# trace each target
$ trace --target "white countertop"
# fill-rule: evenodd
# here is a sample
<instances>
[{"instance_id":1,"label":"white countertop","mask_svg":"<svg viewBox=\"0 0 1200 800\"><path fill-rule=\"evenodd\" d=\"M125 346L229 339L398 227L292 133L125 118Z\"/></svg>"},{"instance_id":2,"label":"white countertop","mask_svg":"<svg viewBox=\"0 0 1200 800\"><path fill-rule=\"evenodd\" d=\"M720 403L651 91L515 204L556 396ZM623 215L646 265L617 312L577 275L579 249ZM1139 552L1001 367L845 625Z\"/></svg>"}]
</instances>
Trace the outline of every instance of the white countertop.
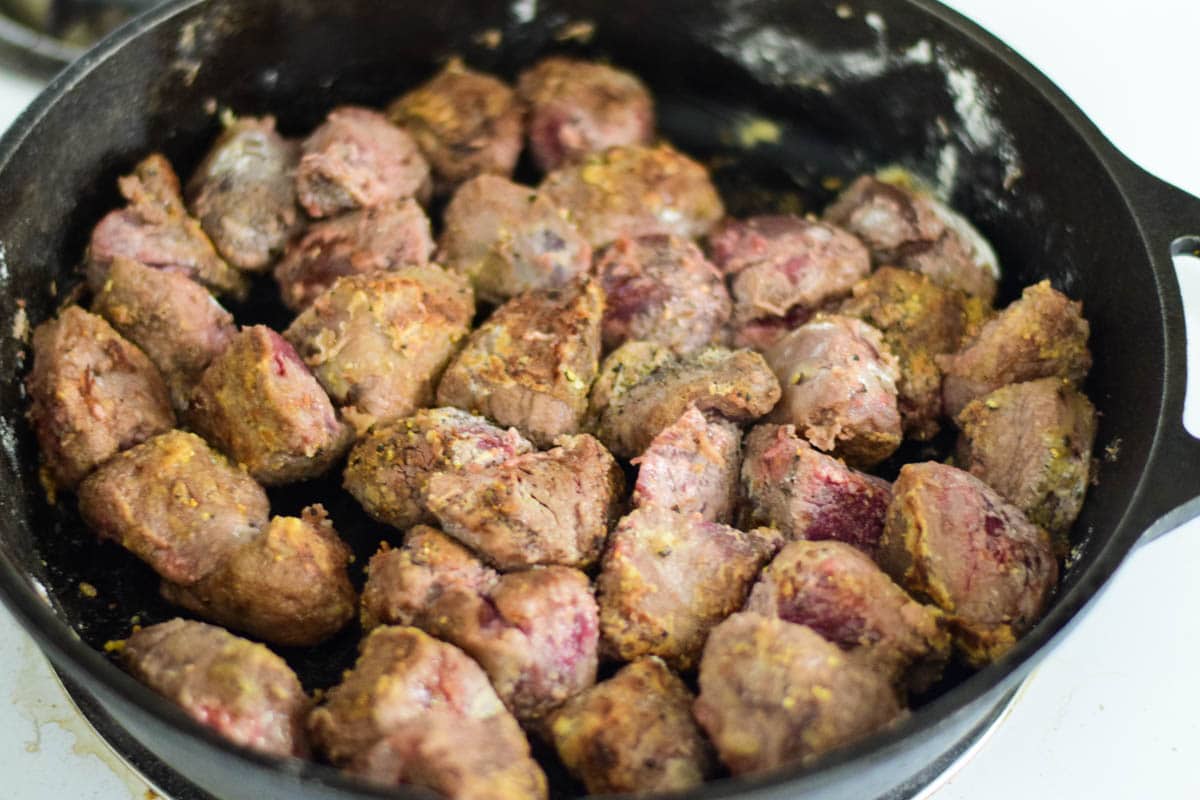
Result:
<instances>
[{"instance_id":1,"label":"white countertop","mask_svg":"<svg viewBox=\"0 0 1200 800\"><path fill-rule=\"evenodd\" d=\"M935 793L936 800L1087 797L1091 800L1200 798L1200 586L1200 522L1194 521L1133 554L1093 611L1031 677L1014 708L979 753ZM1136 3L1102 3L1091 0L955 0L949 3L1003 39L1055 80L1123 151L1152 172L1200 196L1200 107L1197 103L1197 37L1200 33L1200 3L1195 0L1142 0ZM147 789L79 719L35 647L4 611L0 612L0 692L0 745L0 761L5 777L0 796L14 800L69 797L78 800L144 800ZM1180 258L1194 344L1189 358L1196 388L1200 381L1200 262ZM37 91L33 83L0 73L0 127L8 123ZM1200 392L1194 388L1189 401L1189 429L1200 432ZM1200 493L1200 464L1179 465L1195 477Z\"/></svg>"}]
</instances>

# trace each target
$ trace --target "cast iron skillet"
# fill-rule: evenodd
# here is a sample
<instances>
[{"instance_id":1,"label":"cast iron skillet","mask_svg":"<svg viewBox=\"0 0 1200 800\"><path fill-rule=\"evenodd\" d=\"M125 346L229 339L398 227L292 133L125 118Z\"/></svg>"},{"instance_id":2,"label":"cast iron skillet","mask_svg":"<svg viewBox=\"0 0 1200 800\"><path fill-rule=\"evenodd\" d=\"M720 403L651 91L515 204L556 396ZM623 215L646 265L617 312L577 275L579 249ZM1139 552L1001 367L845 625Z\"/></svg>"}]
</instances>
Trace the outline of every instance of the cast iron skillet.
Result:
<instances>
[{"instance_id":1,"label":"cast iron skillet","mask_svg":"<svg viewBox=\"0 0 1200 800\"><path fill-rule=\"evenodd\" d=\"M89 230L116 203L115 178L151 150L162 149L186 175L216 133L216 104L244 113L277 113L284 131L299 135L339 102L382 103L427 75L450 51L509 76L542 53L561 49L608 57L648 79L660 101L663 132L685 149L714 161L736 208L769 205L784 191L815 207L829 199L825 181L896 160L937 179L995 245L1006 271L1000 302L1044 276L1085 304L1096 362L1086 389L1100 410L1100 474L1073 534L1074 553L1049 613L1003 660L927 698L904 724L813 765L753 779L714 781L691 796L871 798L905 782L976 727L1082 613L1133 546L1196 515L1200 445L1181 428L1186 356L1181 302L1169 255L1200 245L1200 201L1146 174L1118 153L1068 100L1032 67L974 25L929 0L661 0L651 3L598 0L390 3L379 0L177 0L130 24L59 76L0 142L0 280L5 281L0 331L12 331L20 298L33 325L51 315L73 282ZM113 546L99 546L75 519L70 497L51 510L38 486L36 449L21 415L25 342L5 336L0 347L0 368L12 378L0 390L0 589L5 601L65 675L95 696L137 739L191 780L224 800L397 796L361 786L320 765L251 755L225 744L121 672L98 650L106 639L126 635L134 615L146 623L168 616L147 570ZM272 495L276 514L292 511L319 491L333 498L333 518L364 558L387 533L364 519L337 490L335 480ZM348 631L321 660L287 652L309 686L329 684L352 658L356 631ZM757 147L734 146L738 132L759 132ZM238 309L242 322L271 316L254 306ZM80 596L77 583L87 580L100 590L96 600ZM595 27L590 42L578 42L582 20Z\"/></svg>"}]
</instances>

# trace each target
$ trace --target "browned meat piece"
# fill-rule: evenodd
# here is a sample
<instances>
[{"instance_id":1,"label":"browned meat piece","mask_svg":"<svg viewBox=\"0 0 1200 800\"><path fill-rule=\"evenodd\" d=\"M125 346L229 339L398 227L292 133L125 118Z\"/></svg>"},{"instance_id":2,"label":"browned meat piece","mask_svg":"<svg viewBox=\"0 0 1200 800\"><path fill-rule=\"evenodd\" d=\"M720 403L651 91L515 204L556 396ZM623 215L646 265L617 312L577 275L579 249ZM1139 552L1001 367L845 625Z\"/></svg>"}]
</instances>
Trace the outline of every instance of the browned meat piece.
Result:
<instances>
[{"instance_id":1,"label":"browned meat piece","mask_svg":"<svg viewBox=\"0 0 1200 800\"><path fill-rule=\"evenodd\" d=\"M129 203L125 208L111 212L93 230L87 257L87 272L89 284L94 287L103 285L112 259L122 256L160 270L180 273L197 281L215 293L244 298L250 287L247 278L223 260L197 221L188 215L182 199L179 181L169 162L161 154L154 154L139 163L133 173L119 179L120 192Z\"/></svg>"},{"instance_id":2,"label":"browned meat piece","mask_svg":"<svg viewBox=\"0 0 1200 800\"><path fill-rule=\"evenodd\" d=\"M306 308L340 277L396 270L403 267L428 263L434 247L429 220L420 206L412 199L348 213L313 223L301 238L290 247L274 271L284 305L297 312Z\"/></svg>"},{"instance_id":3,"label":"browned meat piece","mask_svg":"<svg viewBox=\"0 0 1200 800\"><path fill-rule=\"evenodd\" d=\"M815 447L838 456L854 466L867 468L890 456L902 442L901 420L897 403L898 362L876 329L855 318L822 314L783 337L764 354L782 386L782 399L769 419L775 422L794 425Z\"/></svg>"},{"instance_id":4,"label":"browned meat piece","mask_svg":"<svg viewBox=\"0 0 1200 800\"><path fill-rule=\"evenodd\" d=\"M246 469L260 482L272 486L315 477L326 471L353 442L353 430L339 419L328 397L294 349L285 339L265 326L244 327L234 338L226 350L213 361L194 391L189 416L191 426Z\"/></svg>"},{"instance_id":5,"label":"browned meat piece","mask_svg":"<svg viewBox=\"0 0 1200 800\"><path fill-rule=\"evenodd\" d=\"M502 571L542 564L555 564L584 568L597 560L623 494L624 480L618 464L596 439L586 435L561 437L552 450L517 456L499 464L470 471L436 473L427 480L426 505L447 533L472 548Z\"/></svg>"},{"instance_id":6,"label":"browned meat piece","mask_svg":"<svg viewBox=\"0 0 1200 800\"><path fill-rule=\"evenodd\" d=\"M284 333L334 402L341 406L343 417L362 433L378 422L408 416L433 403L435 385L462 338L469 332L475 309L473 292L465 279L432 263L388 273L341 277L287 328Z\"/></svg>"},{"instance_id":7,"label":"browned meat piece","mask_svg":"<svg viewBox=\"0 0 1200 800\"><path fill-rule=\"evenodd\" d=\"M536 189L518 184L494 175L483 175L466 182L457 190L445 211L443 232L439 244L439 257L447 267L469 277L482 301L498 304L526 291L561 288L576 278L587 274L591 266L592 249L556 204Z\"/></svg>"},{"instance_id":8,"label":"browned meat piece","mask_svg":"<svg viewBox=\"0 0 1200 800\"><path fill-rule=\"evenodd\" d=\"M661 344L680 354L687 354L724 339L723 329L731 314L729 294L719 273L692 242L672 235L652 235L634 239L620 238L599 255L596 265L597 279L605 292L607 300L602 330L604 349L610 350L631 339L651 341Z\"/></svg>"},{"instance_id":9,"label":"browned meat piece","mask_svg":"<svg viewBox=\"0 0 1200 800\"><path fill-rule=\"evenodd\" d=\"M527 110L529 144L535 161L542 170L549 171L581 160L589 154L619 145L647 145L653 140L655 125L653 101L647 88L634 74L600 63L551 55L519 75L517 90Z\"/></svg>"},{"instance_id":10,"label":"browned meat piece","mask_svg":"<svg viewBox=\"0 0 1200 800\"><path fill-rule=\"evenodd\" d=\"M34 363L25 385L30 399L28 417L40 447L44 480L51 486L73 489L89 472L119 452L174 427L175 421L166 387L150 359L135 346L120 336L104 319L71 305L54 318L37 326L32 339Z\"/></svg>"},{"instance_id":11,"label":"browned meat piece","mask_svg":"<svg viewBox=\"0 0 1200 800\"><path fill-rule=\"evenodd\" d=\"M608 355L601 364L598 376L593 384L589 397L589 407L584 426L591 431L595 431L604 412L612 402L661 366L675 361L675 355L667 348L652 342L633 340L625 343Z\"/></svg>"},{"instance_id":12,"label":"browned meat piece","mask_svg":"<svg viewBox=\"0 0 1200 800\"><path fill-rule=\"evenodd\" d=\"M514 426L541 448L550 445L559 435L577 433L586 410L589 388L598 371L600 348L600 323L604 307L603 293L594 281L586 281L558 290L536 291L520 295L500 308L470 336L465 346L446 370L437 391L437 402L481 414L504 426Z\"/></svg>"},{"instance_id":13,"label":"browned meat piece","mask_svg":"<svg viewBox=\"0 0 1200 800\"><path fill-rule=\"evenodd\" d=\"M780 396L779 382L761 355L752 351L709 348L680 360L673 360L658 367L622 392L614 393L599 416L597 436L618 456L635 457L643 453L655 438L693 405L700 411L717 413L737 422L751 421L765 415L774 407Z\"/></svg>"},{"instance_id":14,"label":"browned meat piece","mask_svg":"<svg viewBox=\"0 0 1200 800\"><path fill-rule=\"evenodd\" d=\"M871 269L870 254L857 238L838 228L792 215L779 215L727 221L709 237L713 262L732 278L734 342L738 345L765 349L828 302L848 294L856 282L866 277Z\"/></svg>"},{"instance_id":15,"label":"browned meat piece","mask_svg":"<svg viewBox=\"0 0 1200 800\"><path fill-rule=\"evenodd\" d=\"M307 757L308 751L303 722L311 704L297 677L284 660L260 644L241 639L220 628L203 623L176 619L136 631L126 642L122 650L122 660L131 675L183 709L191 717L237 745L272 755Z\"/></svg>"},{"instance_id":16,"label":"browned meat piece","mask_svg":"<svg viewBox=\"0 0 1200 800\"><path fill-rule=\"evenodd\" d=\"M425 494L429 477L438 472L475 472L507 461L511 458L531 451L533 446L514 429L503 430L481 418L455 408L421 410L415 416L376 427L359 441L350 453L344 477L344 486L373 518L404 531L419 522L434 522L426 507Z\"/></svg>"},{"instance_id":17,"label":"browned meat piece","mask_svg":"<svg viewBox=\"0 0 1200 800\"><path fill-rule=\"evenodd\" d=\"M733 528L657 507L642 507L622 519L612 534L597 580L601 635L606 653L626 661L649 655L657 655L679 670L686 670L698 663L708 632L725 617L740 609L762 566L770 559L781 542L777 532L764 529L744 533Z\"/></svg>"},{"instance_id":18,"label":"browned meat piece","mask_svg":"<svg viewBox=\"0 0 1200 800\"><path fill-rule=\"evenodd\" d=\"M706 521L727 524L731 522L738 495L738 477L741 460L741 432L736 424L715 416L710 418L691 406L677 421L663 430L652 442L646 451L631 463L639 467L633 497L634 506L661 506L686 514L697 514Z\"/></svg>"},{"instance_id":19,"label":"browned meat piece","mask_svg":"<svg viewBox=\"0 0 1200 800\"><path fill-rule=\"evenodd\" d=\"M837 540L855 546L869 554L874 554L883 531L887 509L891 499L891 487L886 481L850 468L837 459L819 452L797 434L793 425L762 424L751 431L746 438L741 476L747 524L775 527L789 540Z\"/></svg>"},{"instance_id":20,"label":"browned meat piece","mask_svg":"<svg viewBox=\"0 0 1200 800\"><path fill-rule=\"evenodd\" d=\"M956 417L968 403L1008 384L1030 381L1046 377L1061 377L1077 383L1088 373L1092 360L1087 345L1090 329L1088 322L1081 316L1082 304L1071 300L1051 287L1047 280L1025 289L1021 297L988 323L956 354L937 358L938 363L944 371L943 398L944 412L951 417Z\"/></svg>"},{"instance_id":21,"label":"browned meat piece","mask_svg":"<svg viewBox=\"0 0 1200 800\"><path fill-rule=\"evenodd\" d=\"M849 653L852 659L876 671L898 685L922 691L939 678L950 653L950 636L943 628L941 612L917 602L887 576L867 555L845 543L799 541L788 544L763 571L759 581L752 590L744 610L806 626Z\"/></svg>"},{"instance_id":22,"label":"browned meat piece","mask_svg":"<svg viewBox=\"0 0 1200 800\"><path fill-rule=\"evenodd\" d=\"M846 229L860 238L870 250L876 265L894 265L926 274L938 284L977 296L990 305L995 295L999 271L997 259L990 245L966 219L926 193L870 176L862 176L847 188L825 212L825 220Z\"/></svg>"},{"instance_id":23,"label":"browned meat piece","mask_svg":"<svg viewBox=\"0 0 1200 800\"><path fill-rule=\"evenodd\" d=\"M431 187L429 166L412 137L376 110L344 105L332 111L323 123L303 142L301 158L296 177L299 202L312 217L321 218L360 208L369 208L410 198L427 199Z\"/></svg>"},{"instance_id":24,"label":"browned meat piece","mask_svg":"<svg viewBox=\"0 0 1200 800\"><path fill-rule=\"evenodd\" d=\"M523 130L523 114L513 89L493 76L470 69L455 57L432 79L396 100L387 110L390 119L407 130L417 143L432 168L438 192L447 194L462 183L480 174L511 175L522 148Z\"/></svg>"},{"instance_id":25,"label":"browned meat piece","mask_svg":"<svg viewBox=\"0 0 1200 800\"><path fill-rule=\"evenodd\" d=\"M752 613L739 613L712 630L699 672L700 693L694 708L695 717L708 734L722 760L735 775L755 773L798 762L803 763L865 737L894 721L903 713L893 689L884 675L847 659L838 648L807 627Z\"/></svg>"},{"instance_id":26,"label":"browned meat piece","mask_svg":"<svg viewBox=\"0 0 1200 800\"><path fill-rule=\"evenodd\" d=\"M215 569L195 584L184 586L166 581L161 590L166 600L184 607L206 619L274 644L289 646L314 646L338 632L354 615L357 597L346 570L352 553L338 535L321 504L306 508L300 517L275 517L261 534L242 544Z\"/></svg>"},{"instance_id":27,"label":"browned meat piece","mask_svg":"<svg viewBox=\"0 0 1200 800\"><path fill-rule=\"evenodd\" d=\"M269 505L265 492L252 478L214 451L196 435L175 430L156 437L112 459L83 482L79 490L79 509L84 520L99 537L116 541L150 565L164 579L183 585L194 584L218 568L240 545L255 538L267 524Z\"/></svg>"},{"instance_id":28,"label":"browned meat piece","mask_svg":"<svg viewBox=\"0 0 1200 800\"><path fill-rule=\"evenodd\" d=\"M237 269L263 272L276 260L301 222L296 196L295 177L299 159L299 146L276 133L274 117L247 117L232 122L217 140L190 180L188 187L189 207L222 256Z\"/></svg>"},{"instance_id":29,"label":"browned meat piece","mask_svg":"<svg viewBox=\"0 0 1200 800\"><path fill-rule=\"evenodd\" d=\"M174 407L181 412L186 410L191 390L213 358L224 350L236 331L232 316L200 285L180 274L157 270L119 256L114 259L103 284L94 288L92 311L106 318L117 331L143 350L158 369L168 387Z\"/></svg>"},{"instance_id":30,"label":"browned meat piece","mask_svg":"<svg viewBox=\"0 0 1200 800\"><path fill-rule=\"evenodd\" d=\"M980 666L1002 656L1040 617L1057 582L1058 570L1049 536L986 484L964 471L933 462L904 465L896 482L881 545L879 563L898 583L919 598L927 598L945 611L957 646L972 665Z\"/></svg>"},{"instance_id":31,"label":"browned meat piece","mask_svg":"<svg viewBox=\"0 0 1200 800\"><path fill-rule=\"evenodd\" d=\"M581 163L565 166L547 175L540 188L555 205L566 210L580 232L593 248L600 248L623 236L634 237L655 234L672 234L687 238L696 238L705 234L724 214L723 206L707 170L701 165L666 144L652 147L617 147L589 156Z\"/></svg>"},{"instance_id":32,"label":"browned meat piece","mask_svg":"<svg viewBox=\"0 0 1200 800\"><path fill-rule=\"evenodd\" d=\"M1068 382L1054 377L1007 386L970 403L956 418L961 431L956 462L1021 509L1032 522L1052 532L1061 533L1069 529L1080 512L1088 484L1092 450L1096 432L1096 410L1089 400Z\"/></svg>"},{"instance_id":33,"label":"browned meat piece","mask_svg":"<svg viewBox=\"0 0 1200 800\"><path fill-rule=\"evenodd\" d=\"M568 701L551 719L550 732L561 761L585 784L589 794L651 793L684 791L699 786L712 771L712 752L691 714L693 696L685 684L658 659L650 656L623 667L616 675Z\"/></svg>"}]
</instances>

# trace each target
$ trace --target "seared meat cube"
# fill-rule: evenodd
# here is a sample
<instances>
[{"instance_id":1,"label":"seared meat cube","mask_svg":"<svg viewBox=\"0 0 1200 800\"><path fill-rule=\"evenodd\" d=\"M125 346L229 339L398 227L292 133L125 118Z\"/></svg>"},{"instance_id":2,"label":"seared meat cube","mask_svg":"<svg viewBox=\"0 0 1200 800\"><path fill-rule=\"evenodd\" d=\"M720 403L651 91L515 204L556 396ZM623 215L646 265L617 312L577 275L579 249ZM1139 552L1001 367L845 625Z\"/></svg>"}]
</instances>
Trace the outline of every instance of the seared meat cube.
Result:
<instances>
[{"instance_id":1,"label":"seared meat cube","mask_svg":"<svg viewBox=\"0 0 1200 800\"><path fill-rule=\"evenodd\" d=\"M539 446L549 446L559 435L577 433L586 410L589 388L598 371L600 348L600 323L604 305L603 293L593 281L586 281L558 290L536 291L520 295L500 308L470 336L465 346L445 371L437 392L438 404L459 407L485 416L504 426L514 426Z\"/></svg>"},{"instance_id":2,"label":"seared meat cube","mask_svg":"<svg viewBox=\"0 0 1200 800\"><path fill-rule=\"evenodd\" d=\"M448 193L460 184L480 174L511 175L522 148L523 114L513 89L495 77L471 69L455 57L432 79L394 101L387 110L390 119L405 129L414 138L431 167L438 193Z\"/></svg>"},{"instance_id":3,"label":"seared meat cube","mask_svg":"<svg viewBox=\"0 0 1200 800\"><path fill-rule=\"evenodd\" d=\"M581 160L588 154L619 145L645 145L653 141L655 125L653 101L646 86L633 74L602 63L552 56L542 60L518 76L517 91L527 110L529 143L535 162L546 172Z\"/></svg>"},{"instance_id":4,"label":"seared meat cube","mask_svg":"<svg viewBox=\"0 0 1200 800\"><path fill-rule=\"evenodd\" d=\"M569 700L550 720L550 734L561 760L585 785L590 794L652 793L682 791L698 787L712 771L712 754L708 744L692 716L693 696L685 684L658 658L646 657L626 666L613 677Z\"/></svg>"},{"instance_id":5,"label":"seared meat cube","mask_svg":"<svg viewBox=\"0 0 1200 800\"><path fill-rule=\"evenodd\" d=\"M738 477L741 460L741 431L736 424L715 416L710 417L691 406L677 421L663 430L651 443L647 450L631 463L639 467L633 497L634 506L661 506L686 514L696 514L706 521L727 524L731 522L738 495Z\"/></svg>"},{"instance_id":6,"label":"seared meat cube","mask_svg":"<svg viewBox=\"0 0 1200 800\"><path fill-rule=\"evenodd\" d=\"M849 186L825 212L824 220L842 227L859 237L869 249L876 265L892 265L926 274L938 284L980 297L984 302L990 304L995 296L999 270L996 256L990 245L967 220L927 193L869 176L862 176Z\"/></svg>"},{"instance_id":7,"label":"seared meat cube","mask_svg":"<svg viewBox=\"0 0 1200 800\"><path fill-rule=\"evenodd\" d=\"M798 762L806 763L825 753L850 744L886 726L903 713L895 693L885 676L848 658L835 646L807 627L752 613L739 613L712 630L699 668L700 693L694 708L695 717L708 734L722 760L735 775L755 773Z\"/></svg>"},{"instance_id":8,"label":"seared meat cube","mask_svg":"<svg viewBox=\"0 0 1200 800\"><path fill-rule=\"evenodd\" d=\"M1081 314L1082 304L1071 300L1051 287L1047 280L1025 289L1021 297L983 327L960 351L937 359L945 374L943 385L944 412L952 418L957 416L968 403L1008 384L1030 381L1046 377L1058 377L1077 382L1087 375L1092 360L1087 345L1090 327Z\"/></svg>"},{"instance_id":9,"label":"seared meat cube","mask_svg":"<svg viewBox=\"0 0 1200 800\"><path fill-rule=\"evenodd\" d=\"M860 241L840 228L791 215L779 215L727 221L709 237L713 262L732 278L734 342L738 345L765 349L793 327L804 322L815 311L830 301L849 294L855 283L869 275L871 267L870 255Z\"/></svg>"},{"instance_id":10,"label":"seared meat cube","mask_svg":"<svg viewBox=\"0 0 1200 800\"><path fill-rule=\"evenodd\" d=\"M538 565L555 564L584 568L597 561L623 493L624 481L618 464L596 439L586 435L561 437L554 449L517 456L499 464L470 471L434 473L427 482L425 503L447 533L481 554L485 559L503 571Z\"/></svg>"},{"instance_id":11,"label":"seared meat cube","mask_svg":"<svg viewBox=\"0 0 1200 800\"><path fill-rule=\"evenodd\" d=\"M276 260L301 222L296 198L295 175L299 160L299 146L276 133L274 117L255 118L247 117L232 122L218 139L190 180L188 186L189 207L222 256L233 266L242 270L265 271Z\"/></svg>"},{"instance_id":12,"label":"seared meat cube","mask_svg":"<svg viewBox=\"0 0 1200 800\"><path fill-rule=\"evenodd\" d=\"M161 590L166 600L184 607L206 619L274 644L289 646L314 646L338 632L354 615L357 598L346 569L351 557L350 549L339 537L321 504L304 509L300 517L275 517L261 534L238 546L216 569L194 584L185 586L166 581Z\"/></svg>"},{"instance_id":13,"label":"seared meat cube","mask_svg":"<svg viewBox=\"0 0 1200 800\"><path fill-rule=\"evenodd\" d=\"M462 184L445 210L443 231L439 245L439 257L447 267L470 278L481 300L496 305L529 290L560 288L590 271L592 250L558 206L537 190L494 175L483 175Z\"/></svg>"},{"instance_id":14,"label":"seared meat cube","mask_svg":"<svg viewBox=\"0 0 1200 800\"><path fill-rule=\"evenodd\" d=\"M611 350L632 339L657 342L680 354L687 354L720 341L731 312L729 295L720 274L693 243L676 236L661 234L632 239L620 238L599 255L596 265L597 279L605 292L607 301L602 330L604 349Z\"/></svg>"},{"instance_id":15,"label":"seared meat cube","mask_svg":"<svg viewBox=\"0 0 1200 800\"><path fill-rule=\"evenodd\" d=\"M460 341L469 332L475 308L472 290L465 279L431 264L380 274L342 277L292 323L284 333L335 403L341 406L343 415L361 434L377 422L408 416L432 403L436 384Z\"/></svg>"},{"instance_id":16,"label":"seared meat cube","mask_svg":"<svg viewBox=\"0 0 1200 800\"><path fill-rule=\"evenodd\" d=\"M546 176L540 188L555 205L567 211L580 232L592 247L599 248L623 236L634 237L655 234L672 234L685 238L694 238L704 235L724 214L723 206L707 171L703 166L666 144L652 147L631 146L614 148L589 156L581 163L562 167Z\"/></svg>"},{"instance_id":17,"label":"seared meat cube","mask_svg":"<svg viewBox=\"0 0 1200 800\"><path fill-rule=\"evenodd\" d=\"M854 466L869 467L890 456L902 442L901 422L897 402L898 362L876 329L859 320L847 316L822 314L783 337L764 354L782 386L782 399L770 417L771 421L794 425L815 447L842 458Z\"/></svg>"},{"instance_id":18,"label":"seared meat cube","mask_svg":"<svg viewBox=\"0 0 1200 800\"><path fill-rule=\"evenodd\" d=\"M618 456L635 457L643 453L663 430L673 423L692 405L701 411L718 413L736 422L750 421L765 415L774 407L780 396L779 382L760 354L747 350L733 351L721 348L709 348L689 357L665 363L622 392L614 393L600 415L597 429L599 438Z\"/></svg>"},{"instance_id":19,"label":"seared meat cube","mask_svg":"<svg viewBox=\"0 0 1200 800\"><path fill-rule=\"evenodd\" d=\"M1068 382L1054 377L1007 386L970 403L956 418L962 432L958 441L957 465L975 475L1023 511L1032 522L1052 532L1066 532L1074 522L1081 509L1088 483L1092 449L1096 432L1096 411L1088 399Z\"/></svg>"},{"instance_id":20,"label":"seared meat cube","mask_svg":"<svg viewBox=\"0 0 1200 800\"><path fill-rule=\"evenodd\" d=\"M897 585L865 554L851 546L837 541L818 542L798 541L788 544L765 569L750 595L744 610L806 626L849 653L852 659L876 671L898 685L922 690L938 679L950 653L950 636L943 628L941 611L915 601Z\"/></svg>"},{"instance_id":21,"label":"seared meat cube","mask_svg":"<svg viewBox=\"0 0 1200 800\"><path fill-rule=\"evenodd\" d=\"M297 313L306 308L340 277L396 270L403 267L428 263L434 246L428 217L416 202L409 199L352 212L312 224L301 238L290 247L274 271L284 305Z\"/></svg>"},{"instance_id":22,"label":"seared meat cube","mask_svg":"<svg viewBox=\"0 0 1200 800\"><path fill-rule=\"evenodd\" d=\"M143 350L158 369L169 390L173 405L181 412L186 410L191 390L211 361L224 350L236 332L232 316L200 285L180 274L157 270L119 256L113 260L103 285L94 288L92 311L106 318L117 331Z\"/></svg>"},{"instance_id":23,"label":"seared meat cube","mask_svg":"<svg viewBox=\"0 0 1200 800\"><path fill-rule=\"evenodd\" d=\"M321 218L360 208L369 208L410 198L427 199L431 187L429 166L412 137L377 111L356 106L343 106L332 111L323 123L304 142L296 178L299 202L312 217Z\"/></svg>"},{"instance_id":24,"label":"seared meat cube","mask_svg":"<svg viewBox=\"0 0 1200 800\"><path fill-rule=\"evenodd\" d=\"M30 401L28 417L39 442L45 479L57 487L73 489L89 472L119 452L174 427L175 421L166 387L152 362L142 351L119 335L105 320L74 305L34 329L33 342L34 365L25 382Z\"/></svg>"},{"instance_id":25,"label":"seared meat cube","mask_svg":"<svg viewBox=\"0 0 1200 800\"><path fill-rule=\"evenodd\" d=\"M601 635L605 652L624 661L655 654L680 671L690 669L699 660L708 632L724 618L741 608L761 568L777 550L781 540L776 532L764 529L746 532L660 507L642 507L622 519L612 534L597 580Z\"/></svg>"},{"instance_id":26,"label":"seared meat cube","mask_svg":"<svg viewBox=\"0 0 1200 800\"><path fill-rule=\"evenodd\" d=\"M762 424L751 431L746 439L741 476L747 524L770 526L778 529L789 540L837 540L854 546L869 554L874 554L883 531L887 509L891 499L891 487L886 481L848 467L842 461L819 452L797 434L793 425Z\"/></svg>"},{"instance_id":27,"label":"seared meat cube","mask_svg":"<svg viewBox=\"0 0 1200 800\"><path fill-rule=\"evenodd\" d=\"M199 622L176 619L136 631L125 643L120 655L127 670L138 680L183 709L192 718L237 745L271 755L305 757L309 754L303 724L311 702L294 673L285 661L264 646L239 638L220 628Z\"/></svg>"},{"instance_id":28,"label":"seared meat cube","mask_svg":"<svg viewBox=\"0 0 1200 800\"><path fill-rule=\"evenodd\" d=\"M981 666L1002 656L1042 613L1057 582L1058 568L1049 536L986 484L964 471L933 462L904 465L894 486L878 563L908 592L936 603L946 613L957 646L971 664Z\"/></svg>"},{"instance_id":29,"label":"seared meat cube","mask_svg":"<svg viewBox=\"0 0 1200 800\"><path fill-rule=\"evenodd\" d=\"M278 334L262 325L243 328L223 353L210 364L193 393L189 419L191 426L238 463L246 466L252 476L265 485L272 486L315 477L326 471L353 442L353 430L339 419L328 397L292 346Z\"/></svg>"},{"instance_id":30,"label":"seared meat cube","mask_svg":"<svg viewBox=\"0 0 1200 800\"><path fill-rule=\"evenodd\" d=\"M188 216L181 194L179 180L169 162L161 154L154 154L139 163L133 173L119 179L119 188L129 205L106 215L92 232L87 258L88 283L94 287L103 285L110 265L116 257L122 256L160 270L180 273L197 281L215 293L244 298L250 287L247 278L223 260L197 220Z\"/></svg>"},{"instance_id":31,"label":"seared meat cube","mask_svg":"<svg viewBox=\"0 0 1200 800\"><path fill-rule=\"evenodd\" d=\"M116 541L150 565L164 579L182 585L194 584L220 567L243 543L255 538L267 524L269 505L265 491L244 471L234 466L195 435L176 430L155 437L107 462L79 486L79 508L82 518L99 537Z\"/></svg>"},{"instance_id":32,"label":"seared meat cube","mask_svg":"<svg viewBox=\"0 0 1200 800\"><path fill-rule=\"evenodd\" d=\"M373 518L403 530L421 522L434 522L426 507L425 494L429 477L438 472L473 472L502 463L532 450L532 445L512 428L501 429L481 418L455 408L421 410L415 416L376 427L359 441L350 453L344 477L344 486Z\"/></svg>"},{"instance_id":33,"label":"seared meat cube","mask_svg":"<svg viewBox=\"0 0 1200 800\"><path fill-rule=\"evenodd\" d=\"M612 402L661 366L676 361L676 356L669 349L656 343L637 340L632 340L623 344L607 356L601 364L599 372L589 395L589 405L585 425L588 430L595 431L604 412Z\"/></svg>"}]
</instances>

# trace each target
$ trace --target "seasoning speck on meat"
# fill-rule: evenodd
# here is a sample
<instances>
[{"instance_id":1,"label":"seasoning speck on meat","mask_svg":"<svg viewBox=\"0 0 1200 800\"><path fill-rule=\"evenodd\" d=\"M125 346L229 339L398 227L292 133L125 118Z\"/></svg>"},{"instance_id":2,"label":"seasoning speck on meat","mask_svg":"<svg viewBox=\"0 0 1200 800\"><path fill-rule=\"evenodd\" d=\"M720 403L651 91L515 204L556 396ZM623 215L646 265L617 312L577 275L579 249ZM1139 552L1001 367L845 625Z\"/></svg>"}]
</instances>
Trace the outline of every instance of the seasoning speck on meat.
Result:
<instances>
[{"instance_id":1,"label":"seasoning speck on meat","mask_svg":"<svg viewBox=\"0 0 1200 800\"><path fill-rule=\"evenodd\" d=\"M631 461L639 469L632 500L635 506L657 505L688 514L697 514L704 520L726 524L731 523L738 496L738 476L741 463L741 430L736 424L716 416L709 417L691 406L678 420L658 434L644 453Z\"/></svg>"}]
</instances>

